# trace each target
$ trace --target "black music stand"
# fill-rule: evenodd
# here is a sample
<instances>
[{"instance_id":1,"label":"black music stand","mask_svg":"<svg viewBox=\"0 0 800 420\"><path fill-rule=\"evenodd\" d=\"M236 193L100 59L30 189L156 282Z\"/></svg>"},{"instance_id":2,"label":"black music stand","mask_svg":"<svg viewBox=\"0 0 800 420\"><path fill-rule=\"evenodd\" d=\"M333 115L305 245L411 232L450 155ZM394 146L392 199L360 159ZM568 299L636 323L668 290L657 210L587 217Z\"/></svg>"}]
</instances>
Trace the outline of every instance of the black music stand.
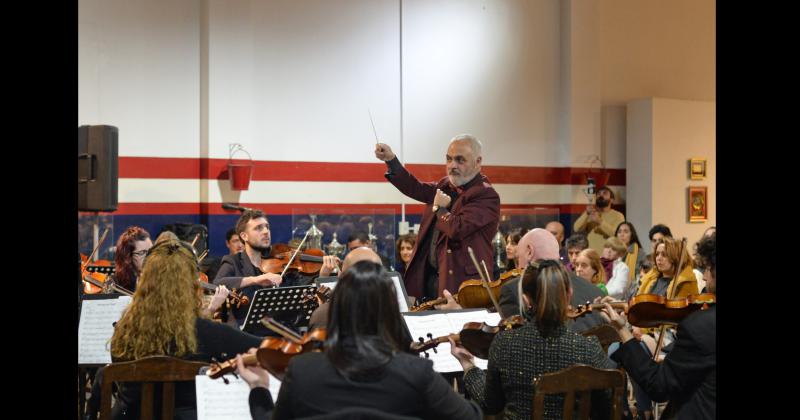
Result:
<instances>
[{"instance_id":1,"label":"black music stand","mask_svg":"<svg viewBox=\"0 0 800 420\"><path fill-rule=\"evenodd\" d=\"M300 333L302 329L307 328L312 312L318 306L315 299L305 300L304 296L313 295L316 290L316 285L307 285L289 287L267 288L256 291L254 295L241 329L245 332L260 336L275 335L259 321L267 315Z\"/></svg>"}]
</instances>

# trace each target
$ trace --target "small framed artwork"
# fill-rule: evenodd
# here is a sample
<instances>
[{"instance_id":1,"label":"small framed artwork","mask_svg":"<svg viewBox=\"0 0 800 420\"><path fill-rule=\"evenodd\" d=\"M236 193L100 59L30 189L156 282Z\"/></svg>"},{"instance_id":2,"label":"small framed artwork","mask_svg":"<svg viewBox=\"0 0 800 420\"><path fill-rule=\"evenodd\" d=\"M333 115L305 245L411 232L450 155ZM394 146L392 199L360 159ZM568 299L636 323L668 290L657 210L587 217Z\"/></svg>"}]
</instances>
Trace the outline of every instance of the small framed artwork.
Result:
<instances>
[{"instance_id":1,"label":"small framed artwork","mask_svg":"<svg viewBox=\"0 0 800 420\"><path fill-rule=\"evenodd\" d=\"M690 179L695 180L700 180L705 179L706 175L706 171L707 163L706 159L696 158L692 158L689 163L690 171Z\"/></svg>"},{"instance_id":2,"label":"small framed artwork","mask_svg":"<svg viewBox=\"0 0 800 420\"><path fill-rule=\"evenodd\" d=\"M698 222L705 222L707 219L708 208L707 193L707 187L688 187L688 206L689 222L693 223Z\"/></svg>"}]
</instances>

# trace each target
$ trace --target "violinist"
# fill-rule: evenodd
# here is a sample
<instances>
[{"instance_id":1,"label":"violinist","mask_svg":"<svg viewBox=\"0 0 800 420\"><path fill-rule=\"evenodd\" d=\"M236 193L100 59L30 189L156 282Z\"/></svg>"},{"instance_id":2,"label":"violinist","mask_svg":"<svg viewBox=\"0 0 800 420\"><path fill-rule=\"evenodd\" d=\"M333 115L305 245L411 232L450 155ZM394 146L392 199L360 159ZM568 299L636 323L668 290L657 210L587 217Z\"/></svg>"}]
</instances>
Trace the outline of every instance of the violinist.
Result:
<instances>
[{"instance_id":1,"label":"violinist","mask_svg":"<svg viewBox=\"0 0 800 420\"><path fill-rule=\"evenodd\" d=\"M599 368L612 368L611 363L595 336L585 337L567 328L567 315L570 299L573 292L568 273L558 260L557 243L550 233L543 231L553 239L555 260L538 260L527 267L521 281L522 297L519 303L531 320L521 327L497 333L490 347L487 371L475 368L473 355L450 339L451 352L462 364L467 394L478 402L487 414L496 414L505 408L504 419L527 419L532 417L533 379L543 374L560 370L576 364L586 364ZM561 419L564 395L545 396L544 419ZM607 398L593 399L592 409L602 410Z\"/></svg>"},{"instance_id":2,"label":"violinist","mask_svg":"<svg viewBox=\"0 0 800 420\"><path fill-rule=\"evenodd\" d=\"M247 296L251 301L256 291L264 287L295 286L309 283L314 279L302 275L295 271L288 271L284 278L274 273L264 273L261 269L262 260L263 256L269 254L271 242L271 235L270 226L265 214L261 210L247 209L239 218L236 225L236 232L244 244L244 250L236 254L223 257L221 265L212 283L219 285L224 285L229 289L237 288L243 296ZM325 256L320 275L326 277L336 265L336 257L330 256ZM232 308L232 313L239 325L244 322L249 306L243 305L237 308Z\"/></svg>"},{"instance_id":3,"label":"violinist","mask_svg":"<svg viewBox=\"0 0 800 420\"><path fill-rule=\"evenodd\" d=\"M626 328L627 320L624 314L618 314L607 304L601 313L619 333L623 344L611 357L622 365L635 383L639 384L651 398L657 401L671 401L664 413L664 418L694 418L711 419L716 418L716 307L712 305L708 309L695 311L678 324L678 333L672 349L661 363L654 362L641 346L637 344L631 332ZM697 252L704 268L704 274L709 292L716 293L716 234L704 238L699 243Z\"/></svg>"},{"instance_id":4,"label":"violinist","mask_svg":"<svg viewBox=\"0 0 800 420\"><path fill-rule=\"evenodd\" d=\"M214 358L225 359L262 343L260 338L240 331L227 325L216 323L205 317L202 312L202 293L197 280L199 271L197 260L188 244L166 239L150 250L132 301L116 325L110 347L113 362L135 360L154 355L166 355L194 361L210 361ZM112 413L114 419L138 419L139 403L141 389L139 383L120 384L118 397ZM195 386L193 381L177 383L175 391L175 406L176 418L196 418Z\"/></svg>"},{"instance_id":5,"label":"violinist","mask_svg":"<svg viewBox=\"0 0 800 420\"><path fill-rule=\"evenodd\" d=\"M291 358L275 405L267 389L269 379L262 373L259 377L257 368L250 368L252 372L239 371L244 379L252 382L250 400L251 412L256 420L267 419L272 411L272 419L304 418L329 413L345 411L354 418L394 418L455 419L482 419L482 413L475 403L466 400L457 394L442 376L433 370L431 362L408 352L411 341L399 311L393 283L380 263L369 261L359 261L349 268L340 279L334 291L326 332L325 351L305 353Z\"/></svg>"},{"instance_id":6,"label":"violinist","mask_svg":"<svg viewBox=\"0 0 800 420\"><path fill-rule=\"evenodd\" d=\"M352 249L346 256L342 264L341 269L337 275L340 279L348 269L356 263L362 261L371 261L382 265L381 257L371 248L366 246ZM309 331L317 328L324 327L328 321L330 306L330 302L324 302L313 312L309 321Z\"/></svg>"},{"instance_id":7,"label":"violinist","mask_svg":"<svg viewBox=\"0 0 800 420\"><path fill-rule=\"evenodd\" d=\"M145 256L153 244L148 232L142 228L137 226L131 226L126 229L119 238L116 244L114 259L115 259L115 273L109 276L104 283L103 293L116 293L112 285L116 285L131 292L135 292Z\"/></svg>"},{"instance_id":8,"label":"violinist","mask_svg":"<svg viewBox=\"0 0 800 420\"><path fill-rule=\"evenodd\" d=\"M516 250L518 260L522 267L527 266L529 262L540 259L559 260L559 249L557 241L551 233L543 229L537 228L528 232L521 238ZM587 281L569 272L569 278L572 292L570 304L576 307L603 295L601 290ZM502 318L521 314L518 297L518 287L519 279L511 279L502 286L499 301ZM578 319L569 327L577 332L581 332L603 323L602 318L595 314L588 314Z\"/></svg>"},{"instance_id":9,"label":"violinist","mask_svg":"<svg viewBox=\"0 0 800 420\"><path fill-rule=\"evenodd\" d=\"M279 274L261 272L261 265L262 255L269 252L271 241L271 234L269 224L265 214L259 210L245 210L236 223L236 232L244 244L244 250L236 254L223 257L221 265L213 282L217 285L224 285L229 289L235 288L240 291L242 295L252 299L256 291L264 287L274 287L279 286L284 282ZM238 308L232 308L232 313L239 324L243 322L249 308L245 304Z\"/></svg>"}]
</instances>

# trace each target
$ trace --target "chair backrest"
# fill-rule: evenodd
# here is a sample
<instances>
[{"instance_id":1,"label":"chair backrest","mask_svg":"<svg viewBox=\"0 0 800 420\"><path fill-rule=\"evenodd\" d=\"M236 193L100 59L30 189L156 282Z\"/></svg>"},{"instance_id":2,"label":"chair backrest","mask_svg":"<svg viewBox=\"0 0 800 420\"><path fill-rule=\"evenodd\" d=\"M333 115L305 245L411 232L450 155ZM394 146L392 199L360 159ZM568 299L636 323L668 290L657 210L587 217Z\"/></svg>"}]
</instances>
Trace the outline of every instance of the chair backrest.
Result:
<instances>
[{"instance_id":1,"label":"chair backrest","mask_svg":"<svg viewBox=\"0 0 800 420\"><path fill-rule=\"evenodd\" d=\"M582 332L581 335L586 336L596 336L598 339L603 350L607 351L610 344L616 342L622 342L621 338L617 330L607 323L604 323Z\"/></svg>"},{"instance_id":2,"label":"chair backrest","mask_svg":"<svg viewBox=\"0 0 800 420\"><path fill-rule=\"evenodd\" d=\"M545 395L552 394L565 394L562 419L573 419L576 393L580 395L580 403L577 419L584 420L589 418L591 401L591 391L612 388L613 392L611 404L611 420L617 420L621 419L622 409L623 388L625 380L622 370L612 369L600 369L586 365L578 364L556 372L545 374L534 380L533 420L543 420L544 411Z\"/></svg>"},{"instance_id":3,"label":"chair backrest","mask_svg":"<svg viewBox=\"0 0 800 420\"><path fill-rule=\"evenodd\" d=\"M171 357L161 356L150 356L136 361L113 363L104 367L101 395L100 420L111 420L111 388L113 382L142 382L141 404L140 419L149 420L153 419L154 391L154 382L163 383L162 402L162 419L171 420L174 414L175 382L180 381L193 381L201 368L208 364L200 362L191 362Z\"/></svg>"}]
</instances>

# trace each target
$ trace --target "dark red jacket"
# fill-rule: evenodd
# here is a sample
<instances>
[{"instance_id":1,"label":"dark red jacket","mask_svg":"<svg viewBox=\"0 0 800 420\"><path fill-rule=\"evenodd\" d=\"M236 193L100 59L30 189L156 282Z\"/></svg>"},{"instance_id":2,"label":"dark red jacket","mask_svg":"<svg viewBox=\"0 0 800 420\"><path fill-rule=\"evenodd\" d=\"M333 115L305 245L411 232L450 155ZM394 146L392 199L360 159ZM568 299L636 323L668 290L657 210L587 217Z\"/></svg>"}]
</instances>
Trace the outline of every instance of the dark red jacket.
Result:
<instances>
[{"instance_id":1,"label":"dark red jacket","mask_svg":"<svg viewBox=\"0 0 800 420\"><path fill-rule=\"evenodd\" d=\"M385 176L399 191L411 198L426 204L417 241L414 248L411 261L405 275L405 284L409 296L422 297L424 290L424 271L430 248L430 244L427 235L434 227L440 231L436 247L439 279L438 292L440 297L444 288L455 294L463 280L480 278L466 248L471 247L479 263L484 260L491 274L493 265L493 251L491 242L498 229L499 223L500 201L499 196L490 184L488 178L479 173L469 182L460 188L460 194L451 184L446 176L436 182L420 182L402 166L397 158L387 162L389 169ZM437 215L432 212L432 205L437 188L458 198L451 202L450 209L440 209Z\"/></svg>"}]
</instances>

